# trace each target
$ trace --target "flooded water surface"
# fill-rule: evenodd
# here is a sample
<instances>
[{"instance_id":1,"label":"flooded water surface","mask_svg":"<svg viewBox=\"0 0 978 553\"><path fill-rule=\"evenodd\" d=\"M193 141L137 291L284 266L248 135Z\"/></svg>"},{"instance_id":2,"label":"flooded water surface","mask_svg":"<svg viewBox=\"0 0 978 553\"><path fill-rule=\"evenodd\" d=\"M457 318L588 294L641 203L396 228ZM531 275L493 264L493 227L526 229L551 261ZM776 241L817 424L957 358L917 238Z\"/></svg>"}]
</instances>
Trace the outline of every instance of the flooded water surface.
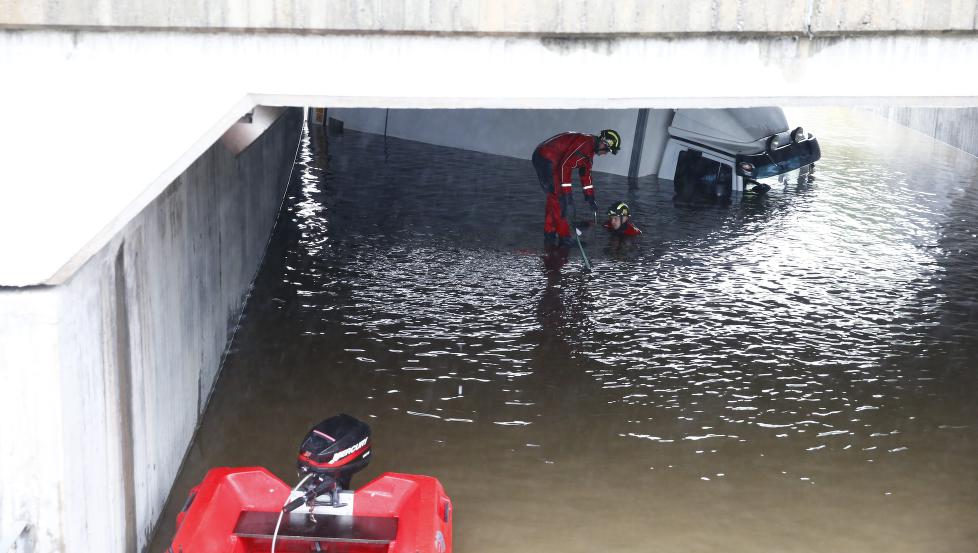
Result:
<instances>
[{"instance_id":1,"label":"flooded water surface","mask_svg":"<svg viewBox=\"0 0 978 553\"><path fill-rule=\"evenodd\" d=\"M343 411L369 422L374 432L374 459L355 484L389 470L438 476L455 503L455 551L471 553L514 551L812 552L817 551L962 552L978 548L978 378L978 159L859 112L817 110L790 114L818 136L824 153L812 184L791 179L761 197L737 197L728 207L675 201L671 183L596 175L599 206L624 198L644 235L623 243L591 225L580 238L594 270L585 272L578 246L544 253L542 229L544 202L530 162L351 132L328 138L315 128L305 136L288 197L211 403L176 486L152 550L162 551L172 536L173 519L187 492L211 466L265 466L291 484L300 438L317 421ZM589 216L575 186L579 220Z\"/></svg>"}]
</instances>

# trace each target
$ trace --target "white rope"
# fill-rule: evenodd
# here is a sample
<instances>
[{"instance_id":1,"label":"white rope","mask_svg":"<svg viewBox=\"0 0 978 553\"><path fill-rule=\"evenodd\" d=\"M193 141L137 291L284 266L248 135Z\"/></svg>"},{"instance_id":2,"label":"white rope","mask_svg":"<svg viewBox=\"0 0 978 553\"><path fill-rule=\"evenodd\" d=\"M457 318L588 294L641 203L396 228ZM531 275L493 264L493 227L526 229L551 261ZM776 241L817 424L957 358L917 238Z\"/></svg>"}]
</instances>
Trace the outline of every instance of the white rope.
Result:
<instances>
[{"instance_id":1,"label":"white rope","mask_svg":"<svg viewBox=\"0 0 978 553\"><path fill-rule=\"evenodd\" d=\"M282 509L280 509L280 513L274 530L271 545L271 553L275 553L275 546L279 529L284 513L284 507L289 503L290 493L283 504ZM305 481L313 474L309 473L291 490L295 491L305 483Z\"/></svg>"}]
</instances>

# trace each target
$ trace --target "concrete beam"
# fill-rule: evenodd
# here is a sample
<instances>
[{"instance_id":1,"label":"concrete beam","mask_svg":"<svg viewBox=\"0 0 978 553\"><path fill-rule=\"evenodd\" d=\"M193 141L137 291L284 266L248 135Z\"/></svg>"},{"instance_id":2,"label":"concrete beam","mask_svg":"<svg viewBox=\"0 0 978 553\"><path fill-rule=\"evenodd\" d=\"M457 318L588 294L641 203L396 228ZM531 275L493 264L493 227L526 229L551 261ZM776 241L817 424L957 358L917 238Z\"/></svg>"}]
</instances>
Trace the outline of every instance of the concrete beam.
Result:
<instances>
[{"instance_id":1,"label":"concrete beam","mask_svg":"<svg viewBox=\"0 0 978 553\"><path fill-rule=\"evenodd\" d=\"M273 3L256 0L216 0L205 2L190 0L162 3L152 0L88 0L62 1L0 0L0 26L15 27L234 31L247 30L334 33L338 32L379 33L550 35L679 35L711 33L797 35L808 36L884 32L975 31L978 6L973 0L938 0L926 2L895 0L691 0L684 2L629 0L601 3L590 0L463 0L454 2L361 0L281 0Z\"/></svg>"},{"instance_id":2,"label":"concrete beam","mask_svg":"<svg viewBox=\"0 0 978 553\"><path fill-rule=\"evenodd\" d=\"M882 33L905 32L917 33L932 32L971 32L978 29L978 2L971 0L908 1L904 0L864 0L858 1L836 0L811 0L810 5L811 30L815 34L852 33Z\"/></svg>"}]
</instances>

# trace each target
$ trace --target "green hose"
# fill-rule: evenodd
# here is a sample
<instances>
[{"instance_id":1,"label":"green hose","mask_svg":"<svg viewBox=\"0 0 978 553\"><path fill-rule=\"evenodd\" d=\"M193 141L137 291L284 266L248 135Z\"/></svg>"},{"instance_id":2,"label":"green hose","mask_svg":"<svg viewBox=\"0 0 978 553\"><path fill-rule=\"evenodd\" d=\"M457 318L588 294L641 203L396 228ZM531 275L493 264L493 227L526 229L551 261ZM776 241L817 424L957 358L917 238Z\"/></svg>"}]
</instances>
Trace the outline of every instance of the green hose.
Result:
<instances>
[{"instance_id":1,"label":"green hose","mask_svg":"<svg viewBox=\"0 0 978 553\"><path fill-rule=\"evenodd\" d=\"M575 234L575 238L580 249L585 266L588 271L592 270L591 269L591 265L585 252L581 242L579 238L580 232L575 225L574 230Z\"/></svg>"},{"instance_id":2,"label":"green hose","mask_svg":"<svg viewBox=\"0 0 978 553\"><path fill-rule=\"evenodd\" d=\"M573 228L576 241L582 255L583 260L587 271L591 271L592 267L585 252L582 244L579 237L581 234L575 223L570 225ZM576 205L571 198L571 205L572 205L574 214L573 215L575 221L577 218Z\"/></svg>"}]
</instances>

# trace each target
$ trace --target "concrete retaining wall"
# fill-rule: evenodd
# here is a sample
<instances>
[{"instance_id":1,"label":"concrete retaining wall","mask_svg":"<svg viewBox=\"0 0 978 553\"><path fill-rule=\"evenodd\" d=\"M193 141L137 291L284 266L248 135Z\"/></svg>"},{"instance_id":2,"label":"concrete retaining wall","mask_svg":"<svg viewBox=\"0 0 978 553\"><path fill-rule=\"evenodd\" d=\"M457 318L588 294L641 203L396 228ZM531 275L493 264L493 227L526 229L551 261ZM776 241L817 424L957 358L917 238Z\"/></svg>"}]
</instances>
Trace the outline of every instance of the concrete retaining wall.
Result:
<instances>
[{"instance_id":1,"label":"concrete retaining wall","mask_svg":"<svg viewBox=\"0 0 978 553\"><path fill-rule=\"evenodd\" d=\"M13 543L19 548L15 551L34 551L33 544L40 542L47 547L36 550L56 550L61 544L62 513L54 497L62 494L64 459L61 449L62 435L60 365L58 357L58 291L48 288L14 289L0 289L0 418L0 511L0 551L7 552Z\"/></svg>"},{"instance_id":2,"label":"concrete retaining wall","mask_svg":"<svg viewBox=\"0 0 978 553\"><path fill-rule=\"evenodd\" d=\"M978 157L978 108L918 108L896 107L875 107L868 110L902 125L918 131Z\"/></svg>"},{"instance_id":3,"label":"concrete retaining wall","mask_svg":"<svg viewBox=\"0 0 978 553\"><path fill-rule=\"evenodd\" d=\"M260 262L287 185L299 137L301 110L289 109L267 132L237 157L216 143L62 286L0 290L0 421L0 546L11 539L32 540L36 551L129 552L145 548L216 380L222 356Z\"/></svg>"},{"instance_id":4,"label":"concrete retaining wall","mask_svg":"<svg viewBox=\"0 0 978 553\"><path fill-rule=\"evenodd\" d=\"M594 166L596 171L628 176L636 141L639 109L617 109L603 110L591 109L569 110L543 109L538 110L476 109L449 110L439 109L372 109L334 108L327 110L327 116L344 121L345 127L360 131L382 134L386 131L388 136L529 160L535 147L543 140L560 132L571 130L596 134L602 129L613 128L621 134L624 145L618 155L597 157ZM657 172L667 135L667 129L673 110L652 109L645 123L644 141L636 176L645 176Z\"/></svg>"}]
</instances>

